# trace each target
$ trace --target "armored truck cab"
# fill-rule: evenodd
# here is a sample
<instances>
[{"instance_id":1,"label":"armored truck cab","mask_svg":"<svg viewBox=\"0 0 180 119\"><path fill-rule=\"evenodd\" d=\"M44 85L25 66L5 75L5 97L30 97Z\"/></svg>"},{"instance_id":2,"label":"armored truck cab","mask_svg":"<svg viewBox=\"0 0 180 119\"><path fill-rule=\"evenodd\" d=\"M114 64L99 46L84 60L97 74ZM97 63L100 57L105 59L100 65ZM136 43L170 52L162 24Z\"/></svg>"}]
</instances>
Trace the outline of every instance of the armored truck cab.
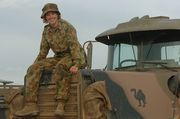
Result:
<instances>
[{"instance_id":1,"label":"armored truck cab","mask_svg":"<svg viewBox=\"0 0 180 119\"><path fill-rule=\"evenodd\" d=\"M107 67L105 71L99 70L90 70L89 75L94 83L99 82L104 82L103 84L106 91L107 95L98 90L98 85L91 84L91 89L92 88L98 92L102 97L97 98L102 101L104 106L103 108L107 109L109 111L99 111L102 110L102 106L98 111L97 107L93 109L95 112L99 112L100 117L104 117L112 119L172 119L179 118L179 106L178 102L179 94L179 86L180 56L180 19L169 19L169 17L160 16L154 17L145 16L141 18L136 17L127 22L118 24L116 27L106 31L98 35L95 39L99 42L104 44L108 46L108 52ZM86 107L91 107L84 100ZM108 104L110 100L111 107L109 109ZM91 111L86 108L85 111L90 113ZM88 100L90 101L97 100L96 99ZM89 96L87 93L85 96ZM92 91L92 89L87 90Z\"/></svg>"}]
</instances>

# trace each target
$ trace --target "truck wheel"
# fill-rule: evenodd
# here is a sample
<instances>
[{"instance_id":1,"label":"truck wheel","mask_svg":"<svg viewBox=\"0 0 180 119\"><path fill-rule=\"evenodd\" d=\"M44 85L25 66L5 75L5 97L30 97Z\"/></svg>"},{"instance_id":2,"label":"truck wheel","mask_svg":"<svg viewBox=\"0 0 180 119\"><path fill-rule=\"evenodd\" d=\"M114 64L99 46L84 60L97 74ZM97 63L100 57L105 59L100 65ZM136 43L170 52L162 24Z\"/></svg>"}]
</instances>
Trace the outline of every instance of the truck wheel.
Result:
<instances>
[{"instance_id":1,"label":"truck wheel","mask_svg":"<svg viewBox=\"0 0 180 119\"><path fill-rule=\"evenodd\" d=\"M110 103L107 97L107 94L104 93L106 93L105 88L104 81L99 81L97 82L96 82L90 85L84 90L83 95L83 101L84 113L85 119L108 119L108 112Z\"/></svg>"}]
</instances>

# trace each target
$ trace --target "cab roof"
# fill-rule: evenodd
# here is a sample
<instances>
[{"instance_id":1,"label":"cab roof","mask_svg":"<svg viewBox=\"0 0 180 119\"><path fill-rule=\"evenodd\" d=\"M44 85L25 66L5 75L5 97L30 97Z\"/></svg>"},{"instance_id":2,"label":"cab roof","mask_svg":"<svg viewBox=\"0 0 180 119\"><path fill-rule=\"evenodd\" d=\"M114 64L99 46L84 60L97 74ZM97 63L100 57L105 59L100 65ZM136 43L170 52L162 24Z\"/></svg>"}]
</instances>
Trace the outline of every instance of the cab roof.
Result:
<instances>
[{"instance_id":1,"label":"cab roof","mask_svg":"<svg viewBox=\"0 0 180 119\"><path fill-rule=\"evenodd\" d=\"M155 35L162 34L170 34L170 36L174 35L172 36L180 37L180 19L171 19L168 17L164 16L150 17L147 15L141 18L137 17L132 18L130 21L123 23L118 24L115 28L110 29L103 32L97 36L96 36L95 40L96 40L103 43L108 45L116 43L118 39L118 42L124 42L123 39L126 39L130 37L137 38L139 38L148 37L146 36L151 37ZM180 41L180 38L179 39Z\"/></svg>"}]
</instances>

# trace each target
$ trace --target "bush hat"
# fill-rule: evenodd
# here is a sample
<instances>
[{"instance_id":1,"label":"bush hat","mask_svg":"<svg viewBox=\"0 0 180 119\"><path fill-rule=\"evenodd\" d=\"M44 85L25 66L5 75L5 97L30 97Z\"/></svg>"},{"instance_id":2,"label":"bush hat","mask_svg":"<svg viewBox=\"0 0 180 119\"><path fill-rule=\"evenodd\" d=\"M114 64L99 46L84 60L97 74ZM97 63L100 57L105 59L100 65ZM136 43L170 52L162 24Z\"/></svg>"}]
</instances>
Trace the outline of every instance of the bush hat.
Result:
<instances>
[{"instance_id":1,"label":"bush hat","mask_svg":"<svg viewBox=\"0 0 180 119\"><path fill-rule=\"evenodd\" d=\"M51 11L56 12L59 14L60 14L60 13L56 4L52 3L48 3L46 4L45 4L42 10L42 13L41 18L45 18L44 17L46 13Z\"/></svg>"}]
</instances>

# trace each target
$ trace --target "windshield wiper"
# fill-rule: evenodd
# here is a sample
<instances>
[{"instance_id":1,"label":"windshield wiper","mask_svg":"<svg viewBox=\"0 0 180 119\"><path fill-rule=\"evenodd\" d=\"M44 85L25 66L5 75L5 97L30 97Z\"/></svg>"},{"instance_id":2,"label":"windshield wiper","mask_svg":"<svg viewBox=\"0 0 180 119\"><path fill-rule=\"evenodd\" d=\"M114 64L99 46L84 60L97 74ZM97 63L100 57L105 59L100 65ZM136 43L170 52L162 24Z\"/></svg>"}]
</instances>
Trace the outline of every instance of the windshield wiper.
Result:
<instances>
[{"instance_id":1,"label":"windshield wiper","mask_svg":"<svg viewBox=\"0 0 180 119\"><path fill-rule=\"evenodd\" d=\"M152 64L159 65L164 68L171 71L175 72L179 72L177 70L173 69L170 67L169 67L165 65L169 63L161 61L160 61L141 61L141 63L148 64Z\"/></svg>"},{"instance_id":2,"label":"windshield wiper","mask_svg":"<svg viewBox=\"0 0 180 119\"><path fill-rule=\"evenodd\" d=\"M164 68L173 72L179 72L177 70L173 69L170 67L169 67L165 65L169 63L161 61L141 61L138 63L145 64L152 64L159 65ZM136 64L134 65L126 66L124 67L120 66L115 68L116 71L119 70L127 69L135 67L138 69ZM128 60L126 61L130 61L132 60ZM135 60L134 60L134 61L138 62ZM123 62L125 62L124 60Z\"/></svg>"}]
</instances>

